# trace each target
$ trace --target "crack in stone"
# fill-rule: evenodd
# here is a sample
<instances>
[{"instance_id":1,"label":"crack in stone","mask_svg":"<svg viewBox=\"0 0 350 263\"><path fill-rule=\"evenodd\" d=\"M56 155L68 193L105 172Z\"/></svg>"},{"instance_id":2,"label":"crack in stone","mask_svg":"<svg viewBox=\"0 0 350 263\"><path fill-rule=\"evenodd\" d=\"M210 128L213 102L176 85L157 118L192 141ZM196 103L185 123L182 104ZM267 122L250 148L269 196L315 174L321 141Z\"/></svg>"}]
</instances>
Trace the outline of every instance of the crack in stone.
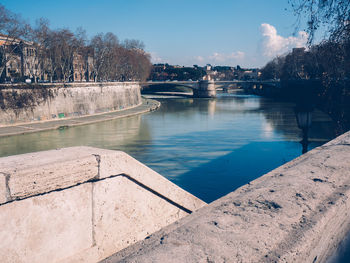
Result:
<instances>
[{"instance_id":1,"label":"crack in stone","mask_svg":"<svg viewBox=\"0 0 350 263\"><path fill-rule=\"evenodd\" d=\"M95 179L100 179L100 170L101 156L97 154L93 154L93 156L95 156L97 163L98 171L97 175L93 178L91 179L97 180Z\"/></svg>"},{"instance_id":2,"label":"crack in stone","mask_svg":"<svg viewBox=\"0 0 350 263\"><path fill-rule=\"evenodd\" d=\"M92 229L91 227L92 233L91 232L92 237L92 246L96 246L96 236L95 223L96 225L95 218L95 206L94 193L95 185L96 184L92 183L91 190L91 210L92 208L91 215L91 221ZM96 181L97 181L101 179L100 176L100 170L101 156L97 154L92 154L95 156L97 163L98 172L96 176L91 180Z\"/></svg>"},{"instance_id":3,"label":"crack in stone","mask_svg":"<svg viewBox=\"0 0 350 263\"><path fill-rule=\"evenodd\" d=\"M1 172L0 174L4 176L5 180L6 196L5 194L6 199L6 203L12 200L11 191L9 185L10 178L10 174L8 174Z\"/></svg>"}]
</instances>

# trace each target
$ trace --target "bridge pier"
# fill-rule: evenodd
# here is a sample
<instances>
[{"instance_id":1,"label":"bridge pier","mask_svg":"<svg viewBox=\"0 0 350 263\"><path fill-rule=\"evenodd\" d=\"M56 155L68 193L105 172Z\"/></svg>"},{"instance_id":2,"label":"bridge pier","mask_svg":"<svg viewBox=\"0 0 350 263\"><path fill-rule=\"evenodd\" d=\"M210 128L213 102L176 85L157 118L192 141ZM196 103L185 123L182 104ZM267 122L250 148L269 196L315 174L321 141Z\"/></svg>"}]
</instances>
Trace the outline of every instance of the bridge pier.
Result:
<instances>
[{"instance_id":1,"label":"bridge pier","mask_svg":"<svg viewBox=\"0 0 350 263\"><path fill-rule=\"evenodd\" d=\"M210 80L203 80L198 82L198 89L193 89L193 97L198 98L212 98L216 97L216 92L215 85L214 81Z\"/></svg>"}]
</instances>

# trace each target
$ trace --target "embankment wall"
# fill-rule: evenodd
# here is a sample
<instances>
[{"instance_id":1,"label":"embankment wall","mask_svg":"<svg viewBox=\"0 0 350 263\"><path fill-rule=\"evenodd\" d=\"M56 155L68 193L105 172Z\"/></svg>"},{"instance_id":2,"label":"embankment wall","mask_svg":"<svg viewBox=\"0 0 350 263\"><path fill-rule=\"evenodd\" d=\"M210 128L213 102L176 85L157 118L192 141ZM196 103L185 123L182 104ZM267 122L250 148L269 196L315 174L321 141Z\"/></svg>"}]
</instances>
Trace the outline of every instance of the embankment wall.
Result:
<instances>
[{"instance_id":1,"label":"embankment wall","mask_svg":"<svg viewBox=\"0 0 350 263\"><path fill-rule=\"evenodd\" d=\"M48 120L54 120L64 118L83 116L131 108L141 104L140 84L133 82L125 82L121 83L115 82L109 83L83 83L61 84L15 85L2 85L0 88L0 126Z\"/></svg>"}]
</instances>

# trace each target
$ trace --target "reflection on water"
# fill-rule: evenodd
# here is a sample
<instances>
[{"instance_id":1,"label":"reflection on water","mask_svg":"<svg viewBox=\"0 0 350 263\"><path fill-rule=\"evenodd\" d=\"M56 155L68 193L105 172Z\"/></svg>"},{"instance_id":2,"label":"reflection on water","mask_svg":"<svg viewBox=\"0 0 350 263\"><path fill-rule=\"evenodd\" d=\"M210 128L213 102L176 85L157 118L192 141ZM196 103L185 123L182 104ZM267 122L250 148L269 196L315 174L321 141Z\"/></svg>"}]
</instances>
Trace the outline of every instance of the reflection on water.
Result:
<instances>
[{"instance_id":1,"label":"reflection on water","mask_svg":"<svg viewBox=\"0 0 350 263\"><path fill-rule=\"evenodd\" d=\"M278 102L250 95L228 94L219 94L217 99L198 99L182 98L158 99L163 103L159 110L148 114L72 128L3 138L0 139L0 156L4 156L22 153L70 146L85 145L116 150L122 150L149 166L175 183L207 202L211 202L272 169L300 155L302 150L299 142L302 138L295 119L294 109L292 104ZM332 130L332 124L329 118L320 112L314 111L313 122L309 135L310 149L320 145L334 137Z\"/></svg>"},{"instance_id":2,"label":"reflection on water","mask_svg":"<svg viewBox=\"0 0 350 263\"><path fill-rule=\"evenodd\" d=\"M0 156L6 156L16 154L39 151L51 149L83 145L111 149L118 145L118 147L123 147L123 145L129 145L140 137L145 138L149 138L148 130L145 124L145 129L140 130L141 122L141 115L139 115L121 119L117 121L107 121L92 125L77 126L77 127L27 134L0 138Z\"/></svg>"}]
</instances>

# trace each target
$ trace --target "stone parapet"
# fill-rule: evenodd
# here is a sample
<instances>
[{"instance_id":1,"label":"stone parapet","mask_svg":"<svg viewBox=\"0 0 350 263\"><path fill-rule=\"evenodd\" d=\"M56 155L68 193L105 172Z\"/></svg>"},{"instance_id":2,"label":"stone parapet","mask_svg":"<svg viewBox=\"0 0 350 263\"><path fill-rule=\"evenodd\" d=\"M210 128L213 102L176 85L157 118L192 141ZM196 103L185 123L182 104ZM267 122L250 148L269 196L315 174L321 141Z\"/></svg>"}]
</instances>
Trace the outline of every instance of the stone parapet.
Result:
<instances>
[{"instance_id":1,"label":"stone parapet","mask_svg":"<svg viewBox=\"0 0 350 263\"><path fill-rule=\"evenodd\" d=\"M0 158L0 223L2 227L0 231L0 262L96 262L142 239L205 205L202 201L181 189L157 173L123 152L86 147L73 147L68 148Z\"/></svg>"},{"instance_id":2,"label":"stone parapet","mask_svg":"<svg viewBox=\"0 0 350 263\"><path fill-rule=\"evenodd\" d=\"M102 262L314 262L326 262L335 252L339 244L350 230L350 131L328 143L309 152L255 180L231 193L198 210L189 216L182 219L154 234L149 238L125 249Z\"/></svg>"}]
</instances>

